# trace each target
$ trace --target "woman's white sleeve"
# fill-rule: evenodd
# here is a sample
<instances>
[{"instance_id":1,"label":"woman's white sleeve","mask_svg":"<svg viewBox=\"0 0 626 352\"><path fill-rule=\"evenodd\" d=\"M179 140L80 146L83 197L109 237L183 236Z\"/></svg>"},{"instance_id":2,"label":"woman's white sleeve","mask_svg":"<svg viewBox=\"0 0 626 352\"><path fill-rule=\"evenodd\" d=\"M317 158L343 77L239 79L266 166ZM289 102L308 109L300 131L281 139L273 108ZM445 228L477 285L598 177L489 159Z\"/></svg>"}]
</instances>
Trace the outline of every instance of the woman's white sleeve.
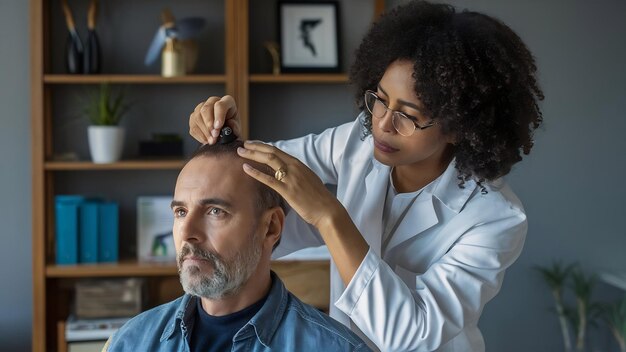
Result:
<instances>
[{"instance_id":1,"label":"woman's white sleeve","mask_svg":"<svg viewBox=\"0 0 626 352\"><path fill-rule=\"evenodd\" d=\"M333 186L337 185L338 170L348 135L353 128L359 128L360 123L357 117L357 120L340 126L328 129L319 134L310 134L306 136L294 139L272 143L276 147L298 159L307 166L321 179L324 184ZM278 258L304 248L322 246L324 243L318 231L312 226L307 223L294 211L289 211L285 221L280 245L274 251L272 257Z\"/></svg>"},{"instance_id":2,"label":"woman's white sleeve","mask_svg":"<svg viewBox=\"0 0 626 352\"><path fill-rule=\"evenodd\" d=\"M433 351L456 336L467 326L476 325L484 306L500 289L505 271L521 253L527 229L526 217L522 211L510 216L474 226L460 237L444 256L429 267L425 273L413 273L401 268L395 270L370 250L335 306L350 317L353 322L383 351Z\"/></svg>"}]
</instances>

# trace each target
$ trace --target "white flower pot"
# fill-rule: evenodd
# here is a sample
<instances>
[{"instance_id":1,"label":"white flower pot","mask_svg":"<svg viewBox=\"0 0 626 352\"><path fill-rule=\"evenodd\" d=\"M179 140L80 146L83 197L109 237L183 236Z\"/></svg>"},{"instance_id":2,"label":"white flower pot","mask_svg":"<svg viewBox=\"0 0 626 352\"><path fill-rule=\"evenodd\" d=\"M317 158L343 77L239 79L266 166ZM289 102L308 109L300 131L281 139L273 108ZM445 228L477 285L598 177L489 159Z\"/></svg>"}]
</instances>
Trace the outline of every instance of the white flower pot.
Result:
<instances>
[{"instance_id":1,"label":"white flower pot","mask_svg":"<svg viewBox=\"0 0 626 352\"><path fill-rule=\"evenodd\" d=\"M112 163L118 161L121 157L124 140L124 128L117 126L88 126L88 139L91 156L94 163Z\"/></svg>"}]
</instances>

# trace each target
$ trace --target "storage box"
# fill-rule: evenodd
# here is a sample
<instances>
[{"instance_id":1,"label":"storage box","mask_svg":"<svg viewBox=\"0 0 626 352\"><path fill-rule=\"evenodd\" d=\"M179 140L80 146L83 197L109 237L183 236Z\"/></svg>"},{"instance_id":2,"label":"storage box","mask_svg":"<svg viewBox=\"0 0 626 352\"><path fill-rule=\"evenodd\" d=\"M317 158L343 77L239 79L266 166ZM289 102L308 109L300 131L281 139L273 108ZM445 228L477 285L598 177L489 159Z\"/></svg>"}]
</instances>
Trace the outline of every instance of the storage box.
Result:
<instances>
[{"instance_id":1,"label":"storage box","mask_svg":"<svg viewBox=\"0 0 626 352\"><path fill-rule=\"evenodd\" d=\"M142 290L143 280L136 278L129 278L127 279L115 279L85 280L77 282L75 286L75 306L76 318L82 319L125 317L130 317L139 314L142 310Z\"/></svg>"}]
</instances>

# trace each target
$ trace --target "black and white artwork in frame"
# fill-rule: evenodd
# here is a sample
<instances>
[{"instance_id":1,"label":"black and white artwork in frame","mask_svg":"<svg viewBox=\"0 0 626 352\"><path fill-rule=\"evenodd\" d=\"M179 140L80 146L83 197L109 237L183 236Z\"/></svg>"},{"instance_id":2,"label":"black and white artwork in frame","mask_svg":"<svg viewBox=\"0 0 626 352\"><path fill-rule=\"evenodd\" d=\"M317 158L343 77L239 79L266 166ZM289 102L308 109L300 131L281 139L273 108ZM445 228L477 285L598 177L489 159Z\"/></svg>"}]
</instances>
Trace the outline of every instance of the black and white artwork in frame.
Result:
<instances>
[{"instance_id":1,"label":"black and white artwork in frame","mask_svg":"<svg viewBox=\"0 0 626 352\"><path fill-rule=\"evenodd\" d=\"M281 72L287 73L324 72L340 72L340 56L338 12L338 2L299 2L285 1L278 4L281 59Z\"/></svg>"}]
</instances>

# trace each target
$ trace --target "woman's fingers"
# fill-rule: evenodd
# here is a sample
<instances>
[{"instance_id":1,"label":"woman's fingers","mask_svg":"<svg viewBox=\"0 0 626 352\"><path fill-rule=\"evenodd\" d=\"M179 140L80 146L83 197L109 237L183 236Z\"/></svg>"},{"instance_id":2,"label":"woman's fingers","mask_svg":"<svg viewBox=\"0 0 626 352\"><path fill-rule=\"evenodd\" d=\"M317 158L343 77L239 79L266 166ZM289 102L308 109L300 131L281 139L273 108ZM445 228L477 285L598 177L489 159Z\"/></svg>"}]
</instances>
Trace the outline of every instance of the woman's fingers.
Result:
<instances>
[{"instance_id":1,"label":"woman's fingers","mask_svg":"<svg viewBox=\"0 0 626 352\"><path fill-rule=\"evenodd\" d=\"M285 194L284 195L284 190L285 184L279 181L275 178L260 171L249 164L244 162L243 166L244 172L255 179L278 192L282 197L287 198Z\"/></svg>"},{"instance_id":2,"label":"woman's fingers","mask_svg":"<svg viewBox=\"0 0 626 352\"><path fill-rule=\"evenodd\" d=\"M235 101L231 96L227 95L223 97L218 97L214 96L209 98L204 102L198 105L190 116L189 127L190 125L190 133L194 138L203 143L214 144L222 127L226 122L233 130L237 136L241 136L241 132L240 123L238 119L238 113Z\"/></svg>"},{"instance_id":3,"label":"woman's fingers","mask_svg":"<svg viewBox=\"0 0 626 352\"><path fill-rule=\"evenodd\" d=\"M278 170L285 167L291 156L286 155L276 148L272 146L261 143L251 143L247 142L244 144L245 148L238 148L237 152L242 157L270 166L274 170ZM254 147L250 147L251 145L255 145Z\"/></svg>"},{"instance_id":4,"label":"woman's fingers","mask_svg":"<svg viewBox=\"0 0 626 352\"><path fill-rule=\"evenodd\" d=\"M215 116L213 128L219 135L219 132L223 127L225 125L229 126L233 131L237 137L242 137L241 127L239 118L238 111L235 100L232 96L226 95L216 102L214 110Z\"/></svg>"},{"instance_id":5,"label":"woman's fingers","mask_svg":"<svg viewBox=\"0 0 626 352\"><path fill-rule=\"evenodd\" d=\"M208 138L210 135L210 131L208 127L202 122L202 118L200 115L200 110L204 104L203 102L198 104L190 116L189 121L189 132L191 136L197 140L202 143L208 142Z\"/></svg>"}]
</instances>

